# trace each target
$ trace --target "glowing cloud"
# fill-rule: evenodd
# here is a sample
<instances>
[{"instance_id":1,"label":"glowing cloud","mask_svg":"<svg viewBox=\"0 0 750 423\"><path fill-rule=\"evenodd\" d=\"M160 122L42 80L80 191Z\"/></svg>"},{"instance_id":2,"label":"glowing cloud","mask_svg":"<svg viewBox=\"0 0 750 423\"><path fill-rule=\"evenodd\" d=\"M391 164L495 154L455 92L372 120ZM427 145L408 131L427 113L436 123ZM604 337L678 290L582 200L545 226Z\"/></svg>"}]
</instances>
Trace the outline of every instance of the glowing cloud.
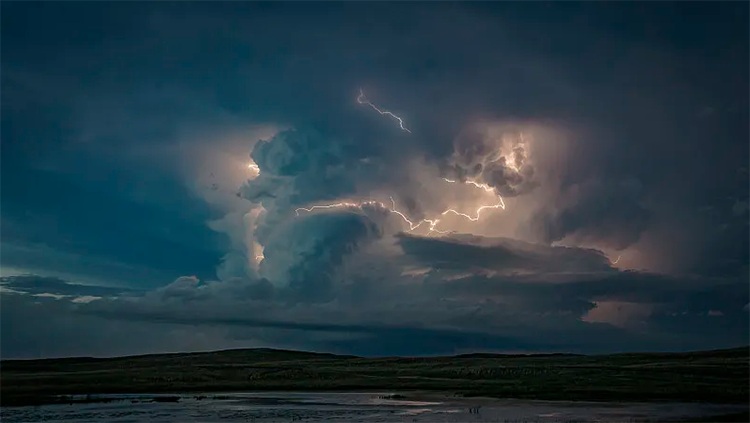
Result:
<instances>
[{"instance_id":1,"label":"glowing cloud","mask_svg":"<svg viewBox=\"0 0 750 423\"><path fill-rule=\"evenodd\" d=\"M475 210L461 210L460 203L448 202L449 207L420 219L413 218L397 208L393 196L389 195L389 202L381 198L339 199L334 202L322 204L310 204L296 209L295 213L298 217L303 213L340 209L357 209L361 211L376 209L397 215L405 224L405 231L410 232L419 230L430 234L434 233L445 234L452 232L450 226L458 222L447 216L454 216L470 222L478 222L490 210L507 208L501 193L508 195L517 195L512 186L518 179L524 179L521 174L527 170L526 139L515 127L510 130L503 129L502 133L480 132L481 139L470 138L463 144L456 145L452 166L457 173L452 179L442 178L446 183L472 186L492 195L493 201L482 201ZM400 116L378 107L367 99L363 90L359 88L359 93L356 99L358 104L368 106L382 115L386 115L397 121L401 130L411 133ZM252 161L247 167L260 173L259 166ZM262 253L254 252L256 264L263 260ZM481 164L478 172L473 170L476 164Z\"/></svg>"},{"instance_id":2,"label":"glowing cloud","mask_svg":"<svg viewBox=\"0 0 750 423\"><path fill-rule=\"evenodd\" d=\"M521 195L530 191L537 186L534 169L528 154L529 141L524 133L519 128L512 125L484 126L478 125L467 130L459 136L454 145L454 153L451 158L450 163L457 175L462 175L460 179L486 190L494 189L496 193L509 197Z\"/></svg>"}]
</instances>

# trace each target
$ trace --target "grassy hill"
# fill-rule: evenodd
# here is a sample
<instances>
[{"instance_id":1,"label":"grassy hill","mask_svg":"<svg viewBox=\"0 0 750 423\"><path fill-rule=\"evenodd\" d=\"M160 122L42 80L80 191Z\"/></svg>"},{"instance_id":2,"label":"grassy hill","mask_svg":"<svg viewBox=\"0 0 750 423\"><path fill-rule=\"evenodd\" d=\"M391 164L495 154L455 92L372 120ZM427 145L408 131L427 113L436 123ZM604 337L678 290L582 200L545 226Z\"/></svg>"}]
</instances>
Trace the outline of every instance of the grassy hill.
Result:
<instances>
[{"instance_id":1,"label":"grassy hill","mask_svg":"<svg viewBox=\"0 0 750 423\"><path fill-rule=\"evenodd\" d=\"M3 360L0 364L0 405L15 405L49 402L52 395L69 394L279 390L423 390L449 392L467 396L482 396L556 400L697 401L748 403L750 347L734 349L683 353L642 353L587 356L558 354L522 355L476 354L448 357L410 358L371 358L268 349L249 349L199 353L162 354L111 358L74 358L31 360Z\"/></svg>"}]
</instances>

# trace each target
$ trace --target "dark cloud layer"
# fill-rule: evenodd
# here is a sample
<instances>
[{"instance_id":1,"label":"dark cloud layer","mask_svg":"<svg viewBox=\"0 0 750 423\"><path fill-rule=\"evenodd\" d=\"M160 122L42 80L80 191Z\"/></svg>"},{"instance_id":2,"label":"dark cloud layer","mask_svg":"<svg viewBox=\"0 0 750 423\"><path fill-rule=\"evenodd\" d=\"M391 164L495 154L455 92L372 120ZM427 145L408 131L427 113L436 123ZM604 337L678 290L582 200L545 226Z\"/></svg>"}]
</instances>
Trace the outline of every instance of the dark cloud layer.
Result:
<instances>
[{"instance_id":1,"label":"dark cloud layer","mask_svg":"<svg viewBox=\"0 0 750 423\"><path fill-rule=\"evenodd\" d=\"M475 350L594 351L712 348L746 343L748 330L748 137L750 53L747 4L507 3L271 3L19 3L4 4L2 18L2 240L2 355L18 357L271 346L364 354L436 354ZM356 101L360 88L372 104L399 115L410 132L401 130L396 120ZM408 229L425 218L449 234ZM299 212L299 208L340 202L348 206Z\"/></svg>"},{"instance_id":2,"label":"dark cloud layer","mask_svg":"<svg viewBox=\"0 0 750 423\"><path fill-rule=\"evenodd\" d=\"M162 288L147 293L123 293L115 297L78 303L29 296L18 291L2 294L18 306L4 309L3 321L14 318L19 309L30 307L84 321L111 322L168 332L186 326L209 332L228 331L227 342L281 343L284 337L283 345L371 355L386 354L446 354L472 350L506 350L598 352L647 349L694 349L706 345L718 348L742 343L748 333L747 284L742 279L675 276L613 270L597 252L572 248L552 248L506 240L468 239L438 240L404 236L398 240L409 260L398 263L378 263L376 272L368 274L378 282L368 288L366 280L341 280L327 275L329 285L298 278L316 290L300 297L298 285L275 286L266 280L236 280L204 282L192 277L183 277ZM74 295L108 290L40 280L29 293L52 291ZM423 272L387 276L389 269L397 271L406 263L410 267L431 266ZM20 290L30 285L31 277L8 278L4 285ZM169 346L149 339L147 347L159 351ZM455 248L456 257L446 260L446 244ZM487 272L490 263L502 263L496 272ZM322 302L320 292L329 294Z\"/></svg>"},{"instance_id":3,"label":"dark cloud layer","mask_svg":"<svg viewBox=\"0 0 750 423\"><path fill-rule=\"evenodd\" d=\"M404 235L398 235L399 244L407 255L417 258L421 263L438 268L464 269L469 268L490 270L508 273L532 270L539 273L556 272L606 272L612 270L608 259L600 251L561 247L550 247L509 239L499 239L465 236L459 236L440 238L423 238Z\"/></svg>"}]
</instances>

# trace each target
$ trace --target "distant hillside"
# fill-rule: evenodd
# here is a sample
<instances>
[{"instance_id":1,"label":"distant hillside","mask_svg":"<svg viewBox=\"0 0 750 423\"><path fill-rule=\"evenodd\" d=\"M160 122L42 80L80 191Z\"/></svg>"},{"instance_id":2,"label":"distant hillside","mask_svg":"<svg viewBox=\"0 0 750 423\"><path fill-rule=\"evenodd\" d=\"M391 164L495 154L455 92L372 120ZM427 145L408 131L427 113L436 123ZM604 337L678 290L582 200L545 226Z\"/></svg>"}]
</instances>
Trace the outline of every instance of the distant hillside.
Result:
<instances>
[{"instance_id":1,"label":"distant hillside","mask_svg":"<svg viewBox=\"0 0 750 423\"><path fill-rule=\"evenodd\" d=\"M290 390L423 390L453 392L461 395L558 400L681 401L748 402L750 346L733 349L679 353L634 353L590 356L566 354L515 355L470 354L448 357L401 357L367 358L319 353L268 349L247 349L192 353L158 354L110 358L73 358L30 360L5 360L1 362L0 400L2 405L43 403L54 401L53 395L67 394Z\"/></svg>"},{"instance_id":2,"label":"distant hillside","mask_svg":"<svg viewBox=\"0 0 750 423\"><path fill-rule=\"evenodd\" d=\"M117 360L164 360L189 359L230 361L237 358L270 361L304 360L319 359L365 359L366 357L328 353L267 348L247 348L243 349L234 349L198 352L145 354L128 356L106 357L78 357L27 359L2 359L0 363L4 365L30 365L94 362L103 362ZM680 352L649 352L598 354L591 355L568 353L468 353L449 356L409 357L391 357L369 358L373 360L383 359L436 360L446 359L485 358L558 357L648 357L655 358L659 357L700 356L725 356L729 357L745 354L750 354L750 344L749 346L724 349Z\"/></svg>"},{"instance_id":3,"label":"distant hillside","mask_svg":"<svg viewBox=\"0 0 750 423\"><path fill-rule=\"evenodd\" d=\"M156 362L180 360L184 359L201 361L206 360L226 362L241 358L245 360L277 361L323 359L333 359L356 358L356 356L289 350L265 348L255 348L251 349L235 349L204 352L171 353L149 354L114 357L78 357L31 359L18 359L0 360L3 365L53 365L71 363L87 363L108 362L126 360L140 360Z\"/></svg>"}]
</instances>

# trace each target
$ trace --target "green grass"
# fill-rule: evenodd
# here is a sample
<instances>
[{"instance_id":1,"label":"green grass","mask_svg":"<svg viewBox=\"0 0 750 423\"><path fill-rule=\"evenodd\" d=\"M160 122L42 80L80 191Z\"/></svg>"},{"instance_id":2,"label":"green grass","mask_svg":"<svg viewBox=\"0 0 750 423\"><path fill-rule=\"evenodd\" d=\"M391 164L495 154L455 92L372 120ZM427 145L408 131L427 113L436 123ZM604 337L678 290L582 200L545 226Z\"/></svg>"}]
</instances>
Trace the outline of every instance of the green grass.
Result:
<instances>
[{"instance_id":1,"label":"green grass","mask_svg":"<svg viewBox=\"0 0 750 423\"><path fill-rule=\"evenodd\" d=\"M78 358L31 360L5 360L1 362L0 405L17 405L50 402L53 395L111 393L135 393L282 390L418 390L446 392L467 396L560 400L611 401L701 401L731 403L748 403L750 348L744 347L728 350L684 353L650 353L592 356L570 355L470 355L454 357L410 358L368 358L265 349L236 350L202 353L150 355L114 358Z\"/></svg>"}]
</instances>

